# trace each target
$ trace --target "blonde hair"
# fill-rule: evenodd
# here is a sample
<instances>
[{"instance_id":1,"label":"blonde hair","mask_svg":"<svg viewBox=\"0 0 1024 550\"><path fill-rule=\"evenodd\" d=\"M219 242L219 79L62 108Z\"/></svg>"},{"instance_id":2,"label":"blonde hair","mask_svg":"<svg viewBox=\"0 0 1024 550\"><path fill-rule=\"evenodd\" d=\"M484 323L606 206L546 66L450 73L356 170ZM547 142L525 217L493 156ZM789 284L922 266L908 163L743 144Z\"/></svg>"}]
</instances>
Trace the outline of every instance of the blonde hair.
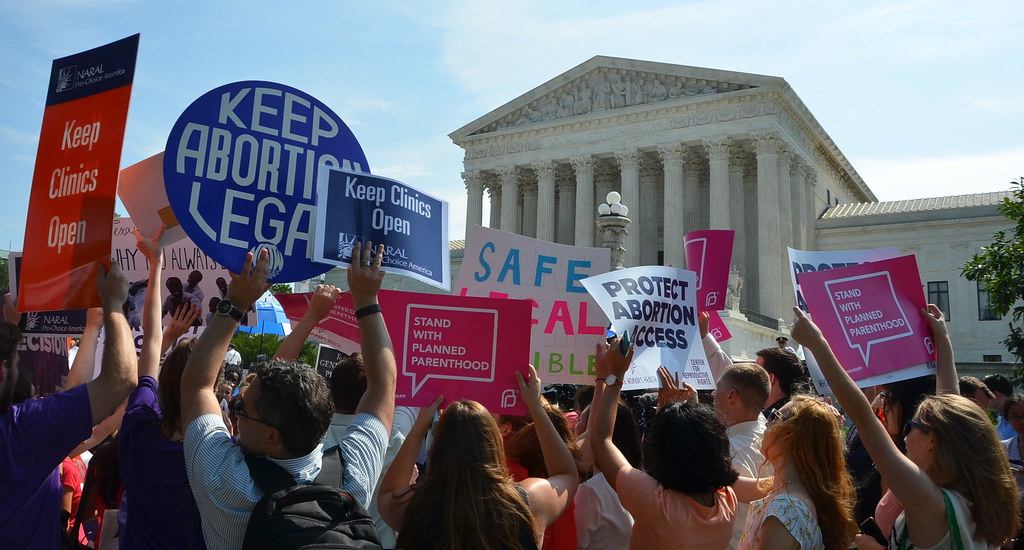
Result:
<instances>
[{"instance_id":1,"label":"blonde hair","mask_svg":"<svg viewBox=\"0 0 1024 550\"><path fill-rule=\"evenodd\" d=\"M794 396L791 401L791 416L783 421L771 425L765 433L765 441L770 435L777 443L784 445L785 453L795 468L801 482L811 497L822 533L825 548L846 550L859 530L854 518L853 510L856 498L853 481L846 468L845 457L845 447L837 419L825 404L809 396Z\"/></svg>"},{"instance_id":2,"label":"blonde hair","mask_svg":"<svg viewBox=\"0 0 1024 550\"><path fill-rule=\"evenodd\" d=\"M463 400L448 405L437 424L426 477L413 487L412 495L399 532L397 547L410 549L427 547L448 550L478 549L487 550L521 549L520 537L526 532L535 537L537 532L534 518L521 490L510 480L500 431L491 414L479 402Z\"/></svg>"},{"instance_id":3,"label":"blonde hair","mask_svg":"<svg viewBox=\"0 0 1024 550\"><path fill-rule=\"evenodd\" d=\"M1017 533L1019 525L1017 488L1006 453L987 414L974 402L962 396L945 394L927 397L918 408L917 421L935 435L935 445L928 474L937 486L955 491L971 502L971 511L975 524L975 538L984 540L993 545L1002 545Z\"/></svg>"}]
</instances>

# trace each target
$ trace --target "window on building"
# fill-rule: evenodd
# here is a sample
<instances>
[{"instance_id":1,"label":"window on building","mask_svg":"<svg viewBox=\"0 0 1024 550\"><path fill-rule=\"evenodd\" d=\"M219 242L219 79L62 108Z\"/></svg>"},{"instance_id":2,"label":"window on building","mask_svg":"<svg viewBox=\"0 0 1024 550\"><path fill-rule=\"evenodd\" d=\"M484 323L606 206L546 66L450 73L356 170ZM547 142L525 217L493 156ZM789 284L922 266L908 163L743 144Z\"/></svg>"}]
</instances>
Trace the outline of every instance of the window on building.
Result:
<instances>
[{"instance_id":1,"label":"window on building","mask_svg":"<svg viewBox=\"0 0 1024 550\"><path fill-rule=\"evenodd\" d=\"M931 281L927 283L927 299L928 303L936 305L944 314L947 321L951 321L951 314L949 304L948 281Z\"/></svg>"},{"instance_id":2,"label":"window on building","mask_svg":"<svg viewBox=\"0 0 1024 550\"><path fill-rule=\"evenodd\" d=\"M978 305L979 313L979 320L985 321L990 320L1000 320L1002 316L998 314L989 306L989 295L984 285L980 283L977 286Z\"/></svg>"},{"instance_id":3,"label":"window on building","mask_svg":"<svg viewBox=\"0 0 1024 550\"><path fill-rule=\"evenodd\" d=\"M985 354L987 355L983 355L983 362L1002 362L1002 356L997 354L993 355L989 355Z\"/></svg>"}]
</instances>

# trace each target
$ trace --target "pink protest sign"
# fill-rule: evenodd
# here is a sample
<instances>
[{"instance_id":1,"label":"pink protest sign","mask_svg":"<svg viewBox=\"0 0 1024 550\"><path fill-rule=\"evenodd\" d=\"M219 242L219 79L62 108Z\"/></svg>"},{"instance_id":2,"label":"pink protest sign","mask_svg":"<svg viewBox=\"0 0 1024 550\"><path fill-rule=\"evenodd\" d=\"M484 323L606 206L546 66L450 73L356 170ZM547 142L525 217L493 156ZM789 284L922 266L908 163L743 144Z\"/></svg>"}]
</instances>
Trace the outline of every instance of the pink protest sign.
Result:
<instances>
[{"instance_id":1,"label":"pink protest sign","mask_svg":"<svg viewBox=\"0 0 1024 550\"><path fill-rule=\"evenodd\" d=\"M709 334L713 336L717 342L724 342L732 337L731 333L720 316L716 311L709 311L709 321L708 330Z\"/></svg>"},{"instance_id":2,"label":"pink protest sign","mask_svg":"<svg viewBox=\"0 0 1024 550\"><path fill-rule=\"evenodd\" d=\"M324 344L349 354L359 351L360 337L350 294L346 292L340 294L334 303L330 312L310 333L310 338ZM297 324L306 312L312 293L275 294L275 296L293 325Z\"/></svg>"},{"instance_id":3,"label":"pink protest sign","mask_svg":"<svg viewBox=\"0 0 1024 550\"><path fill-rule=\"evenodd\" d=\"M495 299L392 291L380 291L379 299L395 352L399 375L396 388L396 405L427 406L438 394L446 396L443 405L465 398L478 401L494 413L524 415L527 411L525 403L519 395L518 385L514 375L517 371L527 375L530 355L530 320L532 305L528 300Z\"/></svg>"},{"instance_id":4,"label":"pink protest sign","mask_svg":"<svg viewBox=\"0 0 1024 550\"><path fill-rule=\"evenodd\" d=\"M832 270L802 273L798 278L802 292L815 322L821 329L843 367L856 381L933 360L934 346L930 330L919 310L926 305L915 257L911 255Z\"/></svg>"},{"instance_id":5,"label":"pink protest sign","mask_svg":"<svg viewBox=\"0 0 1024 550\"><path fill-rule=\"evenodd\" d=\"M702 311L713 311L725 309L735 231L731 230L703 230L687 233L684 238L684 247L687 269L697 273L697 306Z\"/></svg>"}]
</instances>

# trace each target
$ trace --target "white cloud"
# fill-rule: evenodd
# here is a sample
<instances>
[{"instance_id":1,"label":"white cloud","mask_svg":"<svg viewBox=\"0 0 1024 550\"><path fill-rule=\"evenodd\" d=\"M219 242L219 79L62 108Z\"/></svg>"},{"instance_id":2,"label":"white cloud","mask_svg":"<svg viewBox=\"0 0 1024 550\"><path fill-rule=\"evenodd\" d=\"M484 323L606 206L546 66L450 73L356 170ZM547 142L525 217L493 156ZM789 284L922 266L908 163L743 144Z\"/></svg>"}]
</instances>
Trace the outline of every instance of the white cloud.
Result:
<instances>
[{"instance_id":1,"label":"white cloud","mask_svg":"<svg viewBox=\"0 0 1024 550\"><path fill-rule=\"evenodd\" d=\"M959 195L1009 190L1011 181L1024 175L1024 146L1010 149L975 155L886 159L863 158L854 160L854 164L864 180L874 192L880 201L886 201L926 197Z\"/></svg>"}]
</instances>

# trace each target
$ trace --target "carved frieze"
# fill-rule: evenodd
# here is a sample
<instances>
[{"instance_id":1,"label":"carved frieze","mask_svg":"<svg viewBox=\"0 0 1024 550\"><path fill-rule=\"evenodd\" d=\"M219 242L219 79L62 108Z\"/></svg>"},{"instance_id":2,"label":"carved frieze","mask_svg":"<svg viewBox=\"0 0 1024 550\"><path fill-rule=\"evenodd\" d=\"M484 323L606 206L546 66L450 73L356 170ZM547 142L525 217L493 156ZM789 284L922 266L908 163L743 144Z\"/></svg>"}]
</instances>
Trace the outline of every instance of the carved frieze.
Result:
<instances>
[{"instance_id":1,"label":"carved frieze","mask_svg":"<svg viewBox=\"0 0 1024 550\"><path fill-rule=\"evenodd\" d=\"M755 87L751 85L707 80L602 67L588 73L578 80L567 83L535 100L525 106L494 121L474 133L479 135L505 128L633 106L649 104L693 96L718 94Z\"/></svg>"}]
</instances>

